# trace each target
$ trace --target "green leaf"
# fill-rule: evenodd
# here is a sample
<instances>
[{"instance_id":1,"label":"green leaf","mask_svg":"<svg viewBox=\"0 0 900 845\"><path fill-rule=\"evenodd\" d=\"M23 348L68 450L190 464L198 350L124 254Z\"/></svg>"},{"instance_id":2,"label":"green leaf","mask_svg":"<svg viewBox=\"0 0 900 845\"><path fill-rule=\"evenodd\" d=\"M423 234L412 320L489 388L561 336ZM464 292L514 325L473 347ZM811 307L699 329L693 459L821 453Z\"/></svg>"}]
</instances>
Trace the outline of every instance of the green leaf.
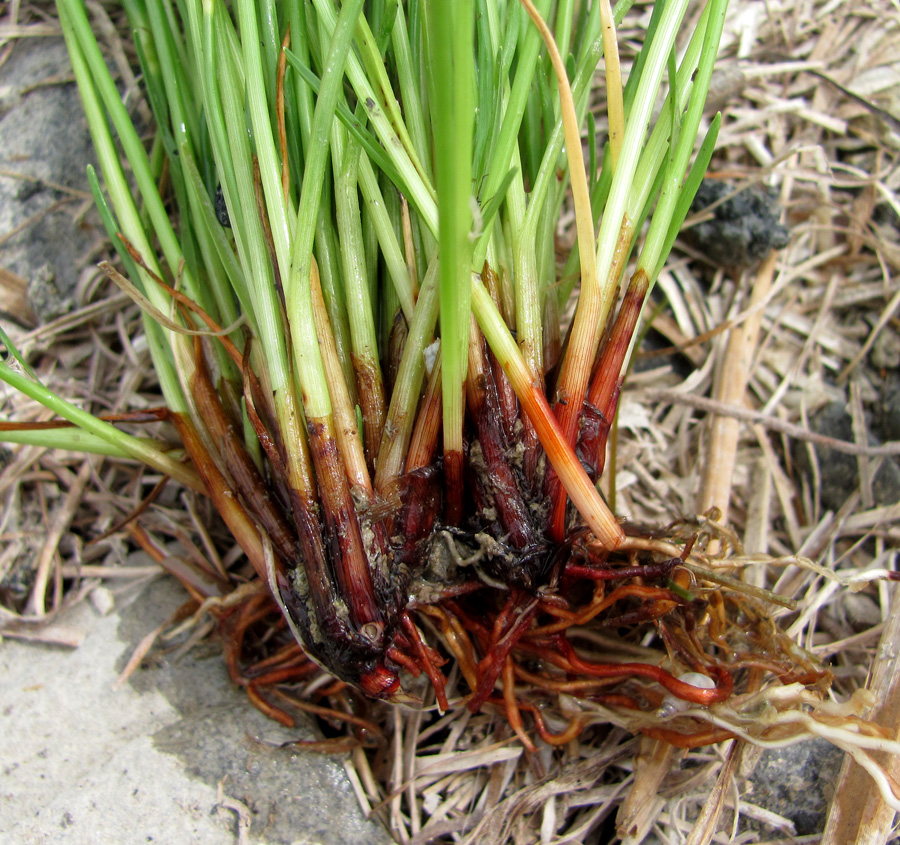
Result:
<instances>
[{"instance_id":1,"label":"green leaf","mask_svg":"<svg viewBox=\"0 0 900 845\"><path fill-rule=\"evenodd\" d=\"M484 204L481 209L481 229L485 230L490 227L504 200L509 187L516 175L517 170L513 167L506 174L497 190Z\"/></svg>"},{"instance_id":2,"label":"green leaf","mask_svg":"<svg viewBox=\"0 0 900 845\"><path fill-rule=\"evenodd\" d=\"M137 266L126 249L118 236L121 231L117 223L100 185L98 177L92 165L87 165L87 175L89 184L95 203L108 236L125 268L129 276L136 285L142 287L141 279Z\"/></svg>"},{"instance_id":3,"label":"green leaf","mask_svg":"<svg viewBox=\"0 0 900 845\"><path fill-rule=\"evenodd\" d=\"M684 183L675 206L662 251L663 257L668 255L681 228L696 194L708 168L715 146L721 122L721 114L717 113L710 126L693 164Z\"/></svg>"},{"instance_id":4,"label":"green leaf","mask_svg":"<svg viewBox=\"0 0 900 845\"><path fill-rule=\"evenodd\" d=\"M405 193L406 187L402 178L374 135L363 127L362 123L349 109L344 103L339 101L336 108L336 115L346 127L354 139L360 143L366 154L387 176L398 189ZM287 48L285 53L290 64L310 87L317 96L321 82L317 75L309 68L301 62L299 58Z\"/></svg>"}]
</instances>

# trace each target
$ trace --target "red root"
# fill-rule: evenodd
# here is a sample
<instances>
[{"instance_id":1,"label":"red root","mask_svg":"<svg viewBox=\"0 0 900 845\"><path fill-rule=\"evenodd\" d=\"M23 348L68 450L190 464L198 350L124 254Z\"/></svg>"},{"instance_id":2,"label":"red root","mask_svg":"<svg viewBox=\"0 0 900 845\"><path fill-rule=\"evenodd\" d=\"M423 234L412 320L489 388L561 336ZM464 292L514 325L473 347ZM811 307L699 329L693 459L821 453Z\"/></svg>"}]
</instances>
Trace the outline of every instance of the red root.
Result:
<instances>
[{"instance_id":1,"label":"red root","mask_svg":"<svg viewBox=\"0 0 900 845\"><path fill-rule=\"evenodd\" d=\"M507 659L512 649L526 633L536 613L538 606L537 600L531 600L528 606L521 610L517 618L502 636L495 636L486 656L478 663L478 685L468 703L468 707L471 712L477 712L490 695Z\"/></svg>"},{"instance_id":2,"label":"red root","mask_svg":"<svg viewBox=\"0 0 900 845\"><path fill-rule=\"evenodd\" d=\"M247 695L250 700L263 714L277 722L288 728L293 728L296 720L283 710L271 704L265 698L259 691L257 683L252 682L247 685L246 689Z\"/></svg>"},{"instance_id":3,"label":"red root","mask_svg":"<svg viewBox=\"0 0 900 845\"><path fill-rule=\"evenodd\" d=\"M445 680L443 676L438 670L438 666L446 662L425 644L418 629L408 613L404 612L401 617L401 621L411 640L424 670L430 680L435 691L437 701L441 712L446 712L449 708L445 687Z\"/></svg>"},{"instance_id":4,"label":"red root","mask_svg":"<svg viewBox=\"0 0 900 845\"><path fill-rule=\"evenodd\" d=\"M649 738L663 741L680 748L689 749L701 747L718 743L734 738L735 736L732 732L718 728L711 728L691 734L683 734L671 729L657 728L646 728L640 732Z\"/></svg>"},{"instance_id":5,"label":"red root","mask_svg":"<svg viewBox=\"0 0 900 845\"><path fill-rule=\"evenodd\" d=\"M567 563L564 572L565 577L572 578L582 578L592 580L613 580L637 577L651 578L655 579L669 576L674 567L681 563L681 559L673 558L666 561L642 565L604 568Z\"/></svg>"},{"instance_id":6,"label":"red root","mask_svg":"<svg viewBox=\"0 0 900 845\"><path fill-rule=\"evenodd\" d=\"M569 641L563 638L562 649L566 654L564 661L572 672L581 673L600 677L633 676L645 677L654 680L678 698L703 706L726 700L732 694L734 685L732 675L726 670L717 666L710 666L706 668L710 675L717 678L717 686L712 689L700 688L679 680L659 667L637 663L609 664L598 664L585 661L578 657Z\"/></svg>"},{"instance_id":7,"label":"red root","mask_svg":"<svg viewBox=\"0 0 900 845\"><path fill-rule=\"evenodd\" d=\"M526 750L533 753L537 750L525 731L517 699L515 693L515 674L513 660L507 656L502 668L503 694L503 700L509 724L520 739Z\"/></svg>"},{"instance_id":8,"label":"red root","mask_svg":"<svg viewBox=\"0 0 900 845\"><path fill-rule=\"evenodd\" d=\"M547 727L542 713L536 705L527 702L520 704L521 708L531 713L535 723L535 727L544 742L553 746L559 746L564 745L578 737L584 728L584 721L576 716L571 719L566 729L560 733L552 733Z\"/></svg>"}]
</instances>

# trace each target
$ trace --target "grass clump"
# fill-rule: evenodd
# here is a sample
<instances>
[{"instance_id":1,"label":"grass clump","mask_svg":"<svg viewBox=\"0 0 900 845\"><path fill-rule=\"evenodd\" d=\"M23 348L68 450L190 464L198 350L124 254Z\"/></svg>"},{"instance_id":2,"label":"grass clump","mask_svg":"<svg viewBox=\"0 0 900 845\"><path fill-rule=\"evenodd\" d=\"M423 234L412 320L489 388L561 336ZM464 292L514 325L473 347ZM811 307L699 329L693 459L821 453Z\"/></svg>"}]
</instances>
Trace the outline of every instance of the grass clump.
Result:
<instances>
[{"instance_id":1,"label":"grass clump","mask_svg":"<svg viewBox=\"0 0 900 845\"><path fill-rule=\"evenodd\" d=\"M681 31L688 0L656 3L638 60L623 73L614 33L631 3L346 0L333 2L125 2L157 131L149 151L132 125L79 0L58 0L59 13L101 168L90 184L123 268L103 265L109 277L139 303L167 411L190 461L178 461L169 446L127 434L49 393L25 367L3 364L0 376L82 430L82 449L134 458L209 496L252 566L231 577L258 586L222 615L231 669L257 704L282 721L292 717L261 690L317 672L309 657L342 682L330 694L423 701L499 709L526 748L566 745L596 723L617 724L671 745L696 746L736 736L762 742L808 732L817 719L773 716L819 705L828 671L773 630L764 605L779 597L714 572L728 545L708 524L672 526L662 538L622 526L597 488L645 302L670 251L715 148L719 117L698 134L725 14L724 0L709 0L688 34ZM275 602L303 651L286 639L284 664L243 646ZM605 61L608 140L600 147L590 109L600 59ZM558 220L571 195L578 241L571 254L557 261ZM793 695L771 693L766 677L778 679ZM379 729L346 717L359 736Z\"/></svg>"}]
</instances>

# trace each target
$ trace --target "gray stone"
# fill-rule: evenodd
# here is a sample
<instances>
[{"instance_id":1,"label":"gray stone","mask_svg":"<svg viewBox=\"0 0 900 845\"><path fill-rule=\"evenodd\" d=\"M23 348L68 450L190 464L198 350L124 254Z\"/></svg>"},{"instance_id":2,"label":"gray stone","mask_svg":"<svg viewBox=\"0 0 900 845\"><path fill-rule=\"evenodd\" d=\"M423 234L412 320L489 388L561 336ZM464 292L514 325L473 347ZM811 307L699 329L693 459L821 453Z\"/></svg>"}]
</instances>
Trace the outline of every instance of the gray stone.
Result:
<instances>
[{"instance_id":1,"label":"gray stone","mask_svg":"<svg viewBox=\"0 0 900 845\"><path fill-rule=\"evenodd\" d=\"M225 779L227 793L247 805L253 814L253 827L270 843L315 843L348 845L391 841L381 828L363 818L340 758L284 747L272 747L270 740L316 739L308 727L286 732L250 704L244 692L231 685L218 644L210 648L195 648L176 661L166 661L140 670L132 676L132 684L139 689L160 690L182 716L153 734L154 748L179 757L189 775L213 786ZM121 621L120 637L134 643L163 621L173 608L172 594L182 601L185 594L168 578L154 583Z\"/></svg>"},{"instance_id":2,"label":"gray stone","mask_svg":"<svg viewBox=\"0 0 900 845\"><path fill-rule=\"evenodd\" d=\"M835 511L839 509L859 484L859 464L856 456L837 451L825 445L815 445L820 483L820 499L823 507ZM815 432L839 440L854 441L852 419L843 402L834 402L822 408L810 418L810 429ZM882 460L875 474L872 486L873 496L877 505L890 505L900 500L900 463L895 458L887 457ZM796 442L794 448L794 457L802 471L812 473L806 443ZM869 443L877 444L878 440L870 434Z\"/></svg>"},{"instance_id":3,"label":"gray stone","mask_svg":"<svg viewBox=\"0 0 900 845\"><path fill-rule=\"evenodd\" d=\"M748 788L741 794L745 800L778 814L792 821L799 836L821 833L824 829L827 811L833 797L835 784L844 755L841 750L822 739L815 739L783 748L767 750L761 756L749 780Z\"/></svg>"},{"instance_id":4,"label":"gray stone","mask_svg":"<svg viewBox=\"0 0 900 845\"><path fill-rule=\"evenodd\" d=\"M878 418L880 434L885 441L895 441L900 440L900 380L895 379L887 383L882 387Z\"/></svg>"},{"instance_id":5,"label":"gray stone","mask_svg":"<svg viewBox=\"0 0 900 845\"><path fill-rule=\"evenodd\" d=\"M18 40L9 59L0 69L0 169L6 172L0 175L0 238L22 229L0 243L0 268L13 273L35 289L31 304L39 322L59 316L60 310L68 308L82 267L100 232L75 220L83 200L52 185L88 192L86 165L94 159L90 137L62 38L35 38ZM46 279L52 279L54 290L48 290ZM50 306L46 314L42 311L45 304Z\"/></svg>"},{"instance_id":6,"label":"gray stone","mask_svg":"<svg viewBox=\"0 0 900 845\"><path fill-rule=\"evenodd\" d=\"M869 361L873 367L886 370L896 370L900 365L900 333L888 324L877 336L869 355Z\"/></svg>"},{"instance_id":7,"label":"gray stone","mask_svg":"<svg viewBox=\"0 0 900 845\"><path fill-rule=\"evenodd\" d=\"M732 184L706 179L701 184L692 205L692 212L699 212L718 202L712 212L712 218L696 225L690 231L690 237L694 239L696 247L714 263L727 267L736 268L749 266L761 260L773 249L780 249L789 243L789 232L779 221L780 210L775 196L762 187L752 186L725 200L734 189Z\"/></svg>"},{"instance_id":8,"label":"gray stone","mask_svg":"<svg viewBox=\"0 0 900 845\"><path fill-rule=\"evenodd\" d=\"M165 619L186 599L180 587L169 579L158 579L125 608L120 593L116 610L101 617L84 601L66 615L66 624L85 633L84 643L74 651L7 640L0 647L0 842L21 843L57 842L108 845L154 842L224 845L236 841L236 813L217 807L217 785L223 781L224 795L243 803L251 812L250 842L278 845L285 843L388 843L387 833L363 818L340 759L273 745L268 740L285 738L284 732L260 714L228 680L219 649L201 647L175 662L164 661L136 671L132 681L114 691L113 683L136 643ZM306 729L290 735L311 736Z\"/></svg>"},{"instance_id":9,"label":"gray stone","mask_svg":"<svg viewBox=\"0 0 900 845\"><path fill-rule=\"evenodd\" d=\"M73 297L63 294L58 286L52 265L48 262L38 268L31 276L27 283L27 297L29 305L40 323L45 323L64 315L73 309L74 303Z\"/></svg>"}]
</instances>

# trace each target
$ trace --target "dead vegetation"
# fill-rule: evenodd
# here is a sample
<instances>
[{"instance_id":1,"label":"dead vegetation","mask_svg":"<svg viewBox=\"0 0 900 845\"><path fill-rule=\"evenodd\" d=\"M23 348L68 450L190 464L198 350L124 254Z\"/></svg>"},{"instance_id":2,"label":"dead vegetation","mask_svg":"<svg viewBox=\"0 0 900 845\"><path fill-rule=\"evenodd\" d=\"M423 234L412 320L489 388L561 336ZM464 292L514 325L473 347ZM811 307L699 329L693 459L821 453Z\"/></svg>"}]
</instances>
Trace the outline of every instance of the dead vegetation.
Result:
<instances>
[{"instance_id":1,"label":"dead vegetation","mask_svg":"<svg viewBox=\"0 0 900 845\"><path fill-rule=\"evenodd\" d=\"M898 737L897 613L889 574L896 570L900 489L884 481L900 455L894 417L900 416L900 293L894 279L900 267L900 23L896 4L786 0L782 4L733 3L723 46L716 105L725 117L710 178L726 186L726 201L766 188L790 238L757 261L738 243L725 248L736 262L723 268L691 233L716 212L696 212L647 309L654 319L620 407L614 453L604 481L617 513L644 525L674 525L668 536L699 537L683 578L716 608L721 602L722 639L741 637L750 629L767 638L763 653L741 664L740 693L718 703L685 701L630 679L603 699L598 681L569 681L576 663L557 666L559 677L504 662L504 692L526 682L532 692L504 700L489 685L481 712L469 712L460 696L479 684L465 673L503 637L477 628L477 595L417 613L418 625L441 633L455 662L445 668L451 710L390 708L372 703L321 673L297 646L206 502L127 462L25 448L11 452L0 480L3 507L0 561L0 634L77 646L79 633L66 627L66 607L99 587L150 576L156 567L131 564L135 543L183 582L192 595L179 618L147 639L129 669L162 641L221 634L231 675L256 704L287 725L306 712L320 721L323 750L347 753L347 769L363 807L383 820L398 842L612 842L615 813L622 842L637 843L649 832L668 842L885 842L895 812L871 786L872 758L884 767L883 793L895 793L896 759L879 750ZM12 337L42 377L97 411L135 411L158 404L134 308L85 267L76 312ZM809 735L825 736L856 757L844 767L825 834L790 841L790 821L738 798L755 759L749 744L784 744ZM657 663L678 637L649 606L673 597L648 593L618 605L602 593L600 614L644 613L632 637L625 639L576 619L580 656ZM53 27L14 3L0 25L0 43ZM723 586L713 576L733 577L791 601L781 608ZM820 412L837 403L846 406L851 437L817 427ZM3 415L20 421L46 419L23 398L4 393ZM727 532L699 516L717 508ZM623 58L634 33L622 30ZM139 507L140 519L118 526Z\"/></svg>"}]
</instances>

